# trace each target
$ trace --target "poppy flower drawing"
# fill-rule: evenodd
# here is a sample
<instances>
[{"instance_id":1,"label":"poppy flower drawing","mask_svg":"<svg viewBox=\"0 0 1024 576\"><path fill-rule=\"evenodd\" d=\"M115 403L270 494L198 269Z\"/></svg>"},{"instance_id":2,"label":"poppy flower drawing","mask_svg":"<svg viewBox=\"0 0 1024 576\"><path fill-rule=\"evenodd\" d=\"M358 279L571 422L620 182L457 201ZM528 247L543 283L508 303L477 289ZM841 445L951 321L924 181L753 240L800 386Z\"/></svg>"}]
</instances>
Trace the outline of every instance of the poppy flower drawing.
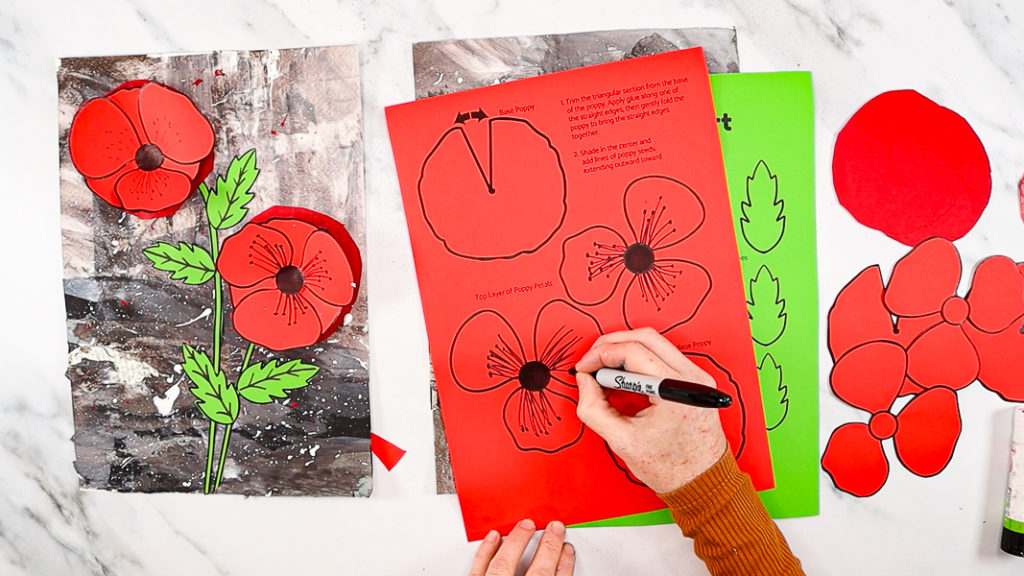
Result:
<instances>
[{"instance_id":1,"label":"poppy flower drawing","mask_svg":"<svg viewBox=\"0 0 1024 576\"><path fill-rule=\"evenodd\" d=\"M583 435L583 425L576 415L577 395L575 379L569 371L601 332L594 318L561 300L555 300L544 305L538 313L531 336L526 345L506 318L496 311L487 309L476 312L461 325L454 338L450 358L450 368L456 385L464 391L479 394L507 394L500 413L503 423L518 450L556 453L578 442Z\"/></svg>"},{"instance_id":2,"label":"poppy flower drawing","mask_svg":"<svg viewBox=\"0 0 1024 576\"><path fill-rule=\"evenodd\" d=\"M579 305L592 306L604 303L615 297L622 299L621 309L625 325L630 328L648 325L665 332L693 318L711 290L712 282L709 272L701 265L683 257L686 253L684 242L699 230L705 220L705 209L698 195L683 182L664 176L646 176L632 181L625 190L623 205L624 220L612 226L593 225L563 241L559 276L569 298Z\"/></svg>"},{"instance_id":3,"label":"poppy flower drawing","mask_svg":"<svg viewBox=\"0 0 1024 576\"><path fill-rule=\"evenodd\" d=\"M80 107L73 120L68 137L69 156L76 169L82 174L89 189L109 204L141 218L155 218L173 214L211 171L213 164L214 131L210 123L188 97L173 89L156 82L140 80L126 83L103 96L89 100Z\"/></svg>"},{"instance_id":4,"label":"poppy flower drawing","mask_svg":"<svg viewBox=\"0 0 1024 576\"><path fill-rule=\"evenodd\" d=\"M834 430L822 455L822 466L840 490L863 498L877 493L888 479L889 465L882 442L891 438L898 458L907 469L920 476L927 477L940 473L950 461L961 431L961 420L956 392L945 386L933 387L913 396L899 412L893 408L907 373L908 357L906 352L897 342L875 341L854 348L846 353L835 365L830 380L833 391L843 401L870 414L868 422L847 423Z\"/></svg>"},{"instance_id":5,"label":"poppy flower drawing","mask_svg":"<svg viewBox=\"0 0 1024 576\"><path fill-rule=\"evenodd\" d=\"M278 351L310 345L325 339L340 325L357 296L361 271L361 261L357 247L343 226L325 215L301 208L275 207L255 217L237 233L225 240L216 267L228 285L233 306L232 320L235 330L245 339L269 349Z\"/></svg>"}]
</instances>

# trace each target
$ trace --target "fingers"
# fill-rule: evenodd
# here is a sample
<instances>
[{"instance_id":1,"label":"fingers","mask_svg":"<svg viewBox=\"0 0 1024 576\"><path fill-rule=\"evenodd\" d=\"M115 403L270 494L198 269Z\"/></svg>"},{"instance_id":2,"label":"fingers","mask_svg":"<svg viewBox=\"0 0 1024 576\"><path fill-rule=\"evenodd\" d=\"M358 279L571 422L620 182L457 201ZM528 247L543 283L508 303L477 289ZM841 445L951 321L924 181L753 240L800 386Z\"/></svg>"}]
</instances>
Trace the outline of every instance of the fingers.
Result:
<instances>
[{"instance_id":1,"label":"fingers","mask_svg":"<svg viewBox=\"0 0 1024 576\"><path fill-rule=\"evenodd\" d=\"M470 572L470 576L485 576L488 567L491 561L501 544L500 534L495 530L491 530L481 543L473 559L472 567Z\"/></svg>"},{"instance_id":2,"label":"fingers","mask_svg":"<svg viewBox=\"0 0 1024 576\"><path fill-rule=\"evenodd\" d=\"M578 372L576 376L579 395L577 406L577 415L582 422L603 438L607 439L612 436L622 435L629 424L628 419L617 411L608 401L604 391L589 373Z\"/></svg>"},{"instance_id":3,"label":"fingers","mask_svg":"<svg viewBox=\"0 0 1024 576\"><path fill-rule=\"evenodd\" d=\"M566 542L563 545L561 554L555 572L560 576L570 576L573 574L575 565L575 549L571 543Z\"/></svg>"},{"instance_id":4,"label":"fingers","mask_svg":"<svg viewBox=\"0 0 1024 576\"><path fill-rule=\"evenodd\" d=\"M558 521L552 521L547 526L539 542L533 559L525 576L549 576L554 574L562 560L565 543L565 525Z\"/></svg>"},{"instance_id":5,"label":"fingers","mask_svg":"<svg viewBox=\"0 0 1024 576\"><path fill-rule=\"evenodd\" d=\"M629 371L659 376L679 377L711 386L715 385L713 378L695 364L659 333L649 327L637 330L616 332L600 336L576 366L577 371L593 372L602 367L622 367Z\"/></svg>"},{"instance_id":6,"label":"fingers","mask_svg":"<svg viewBox=\"0 0 1024 576\"><path fill-rule=\"evenodd\" d=\"M513 576L527 546L536 530L536 526L532 520L526 518L516 525L493 555L484 573L488 576Z\"/></svg>"}]
</instances>

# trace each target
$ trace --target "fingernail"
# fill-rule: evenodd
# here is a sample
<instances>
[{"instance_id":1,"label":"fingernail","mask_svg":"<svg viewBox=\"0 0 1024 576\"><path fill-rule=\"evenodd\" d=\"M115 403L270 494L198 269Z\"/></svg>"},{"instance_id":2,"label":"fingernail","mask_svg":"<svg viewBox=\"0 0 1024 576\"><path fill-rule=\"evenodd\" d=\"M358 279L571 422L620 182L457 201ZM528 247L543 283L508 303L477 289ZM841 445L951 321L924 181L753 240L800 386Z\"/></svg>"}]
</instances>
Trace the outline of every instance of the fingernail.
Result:
<instances>
[{"instance_id":1,"label":"fingernail","mask_svg":"<svg viewBox=\"0 0 1024 576\"><path fill-rule=\"evenodd\" d=\"M520 527L527 530L535 530L536 526L534 522L530 519L523 519L519 524Z\"/></svg>"},{"instance_id":2,"label":"fingernail","mask_svg":"<svg viewBox=\"0 0 1024 576\"><path fill-rule=\"evenodd\" d=\"M557 536L563 536L565 532L565 528L564 524L559 521L555 520L549 523L546 530Z\"/></svg>"},{"instance_id":3,"label":"fingernail","mask_svg":"<svg viewBox=\"0 0 1024 576\"><path fill-rule=\"evenodd\" d=\"M566 541L563 545L563 554L569 556L575 556L575 549L573 545Z\"/></svg>"},{"instance_id":4,"label":"fingernail","mask_svg":"<svg viewBox=\"0 0 1024 576\"><path fill-rule=\"evenodd\" d=\"M498 539L501 535L495 530L491 530L485 537L484 541L488 543L492 543Z\"/></svg>"}]
</instances>

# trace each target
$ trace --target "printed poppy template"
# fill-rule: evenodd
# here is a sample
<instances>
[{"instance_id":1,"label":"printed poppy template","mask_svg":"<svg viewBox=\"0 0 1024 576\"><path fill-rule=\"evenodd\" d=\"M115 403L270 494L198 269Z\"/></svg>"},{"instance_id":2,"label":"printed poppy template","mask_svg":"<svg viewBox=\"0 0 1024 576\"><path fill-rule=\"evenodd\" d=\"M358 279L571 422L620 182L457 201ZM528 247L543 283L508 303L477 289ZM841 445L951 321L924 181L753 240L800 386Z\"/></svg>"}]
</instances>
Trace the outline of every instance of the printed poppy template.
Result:
<instances>
[{"instance_id":1,"label":"printed poppy template","mask_svg":"<svg viewBox=\"0 0 1024 576\"><path fill-rule=\"evenodd\" d=\"M130 81L102 96L88 101L81 106L72 123L68 139L70 157L76 169L83 175L90 190L110 204L141 218L154 218L169 215L176 211L210 172L213 164L214 132L209 122L188 97L173 89L153 81Z\"/></svg>"},{"instance_id":2,"label":"printed poppy template","mask_svg":"<svg viewBox=\"0 0 1024 576\"><path fill-rule=\"evenodd\" d=\"M545 304L539 311L529 338L525 341L501 313L489 309L476 312L462 324L453 341L451 355L451 369L456 385L466 392L506 395L500 417L516 448L523 451L558 452L578 442L583 433L583 424L576 416L577 391L575 377L568 373L600 332L597 320L563 301L557 300Z\"/></svg>"},{"instance_id":3,"label":"printed poppy template","mask_svg":"<svg viewBox=\"0 0 1024 576\"><path fill-rule=\"evenodd\" d=\"M646 176L629 183L624 194L622 224L591 226L564 240L559 276L569 297L578 304L588 306L601 304L619 294L625 326L632 328L651 325L663 333L694 317L712 288L712 279L706 268L681 256L688 254L682 243L701 228L705 218L705 208L699 196L686 184L666 176Z\"/></svg>"},{"instance_id":4,"label":"printed poppy template","mask_svg":"<svg viewBox=\"0 0 1024 576\"><path fill-rule=\"evenodd\" d=\"M881 442L892 438L897 457L909 471L924 477L941 473L952 457L962 425L956 393L976 380L1007 401L1024 401L1024 372L1014 361L1024 350L1024 279L1016 263L1003 256L990 256L976 266L968 293L963 298L957 294L962 265L958 251L948 239L932 238L922 242L897 262L887 285L883 285L879 266L870 266L855 277L838 295L828 317L828 345L835 363L830 378L832 389L841 400L870 414L867 423L848 423L834 430L821 461L838 488L858 496L871 496L883 487L890 468ZM897 397L909 395L909 400L897 411Z\"/></svg>"}]
</instances>

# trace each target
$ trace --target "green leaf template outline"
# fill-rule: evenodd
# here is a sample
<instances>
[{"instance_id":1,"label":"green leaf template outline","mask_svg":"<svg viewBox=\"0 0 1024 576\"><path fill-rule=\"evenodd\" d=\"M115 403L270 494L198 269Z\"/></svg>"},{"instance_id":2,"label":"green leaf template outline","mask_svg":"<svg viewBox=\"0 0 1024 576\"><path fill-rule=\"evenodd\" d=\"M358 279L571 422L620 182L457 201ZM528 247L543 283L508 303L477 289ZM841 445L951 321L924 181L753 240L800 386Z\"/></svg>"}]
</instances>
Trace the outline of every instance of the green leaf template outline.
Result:
<instances>
[{"instance_id":1,"label":"green leaf template outline","mask_svg":"<svg viewBox=\"0 0 1024 576\"><path fill-rule=\"evenodd\" d=\"M757 162L750 176L746 177L746 198L740 202L742 215L739 222L742 236L750 247L761 254L766 254L776 247L782 239L785 233L786 217L784 213L785 204L778 194L778 176L772 173L766 162L762 159Z\"/></svg>"},{"instance_id":2,"label":"green leaf template outline","mask_svg":"<svg viewBox=\"0 0 1024 576\"><path fill-rule=\"evenodd\" d=\"M779 280L766 265L762 264L752 279L748 283L749 288L747 298L748 316L751 321L751 334L754 341L763 346L769 346L778 340L785 331L787 320L785 309L786 300L781 295Z\"/></svg>"},{"instance_id":3,"label":"green leaf template outline","mask_svg":"<svg viewBox=\"0 0 1024 576\"><path fill-rule=\"evenodd\" d=\"M766 429L772 431L778 428L785 422L789 409L788 387L784 384L783 369L776 361L769 351L761 359L758 365L758 377L761 389L765 415ZM777 419L771 417L780 411L781 405L781 414ZM773 402L773 398L778 400Z\"/></svg>"}]
</instances>

